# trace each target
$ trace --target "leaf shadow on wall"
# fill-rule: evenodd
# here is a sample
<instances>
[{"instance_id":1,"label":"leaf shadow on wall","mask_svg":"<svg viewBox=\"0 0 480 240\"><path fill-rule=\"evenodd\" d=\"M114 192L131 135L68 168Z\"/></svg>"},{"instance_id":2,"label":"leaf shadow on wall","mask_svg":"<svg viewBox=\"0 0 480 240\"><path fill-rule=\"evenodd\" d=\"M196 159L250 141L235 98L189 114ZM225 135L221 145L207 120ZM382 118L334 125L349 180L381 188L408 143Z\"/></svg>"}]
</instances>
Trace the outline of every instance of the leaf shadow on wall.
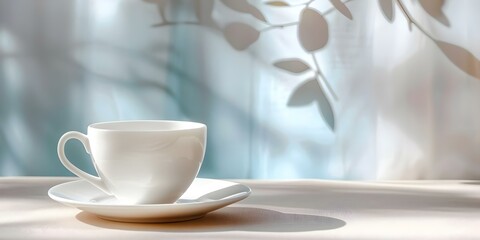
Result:
<instances>
[{"instance_id":1,"label":"leaf shadow on wall","mask_svg":"<svg viewBox=\"0 0 480 240\"><path fill-rule=\"evenodd\" d=\"M146 0L146 2L156 4L163 22L154 26L160 26L190 24L213 29L222 33L224 38L235 50L240 51L246 50L259 39L262 32L279 27L268 22L260 9L245 0L234 0L208 1L209 11L202 11L204 4L196 4L194 7L198 22L192 21L187 22L170 20L165 17L167 15L165 11L167 5L172 4L172 2L167 0ZM305 7L301 13L299 22L294 24L298 25L298 37L300 44L305 51L312 53L325 47L328 41L328 23L321 13L313 8ZM241 14L247 14L258 20L260 25L267 25L268 27L261 30L256 29L255 27L243 22L233 22L228 24L222 29L213 20L206 24L202 23L202 19L213 19L207 14L212 14L213 7L217 4L222 4L231 9ZM328 126L333 130L335 121L333 107L321 87L317 87L313 89L321 96L316 97L320 114L326 121ZM333 7L330 11L336 9L348 18L353 19L352 14L343 2L339 1L330 1ZM315 72L323 77L317 81L326 81L318 68ZM332 92L331 87L328 86L329 92ZM293 93L295 99L298 94Z\"/></svg>"},{"instance_id":2,"label":"leaf shadow on wall","mask_svg":"<svg viewBox=\"0 0 480 240\"><path fill-rule=\"evenodd\" d=\"M292 51L290 58L280 59L271 64L277 68L293 74L310 74L315 75L306 79L293 88L286 105L290 107L301 107L314 104L326 124L330 129L335 130L336 117L335 112L335 94L321 70L321 66L316 61L315 54L324 49L328 48L328 43L332 26L325 17L326 14L340 13L351 20L355 19L345 3L349 2L331 1L333 9L321 12L312 6L306 5L299 13L298 22L289 23L284 26L279 26L268 22L268 16L261 14L261 9L246 1L222 0L224 1L208 1L208 11L204 11L202 17L198 17L201 11L196 10L199 22L195 23L200 27L211 28L223 34L223 38L237 51L247 50L260 39L263 32L275 28L280 30L288 25L297 28L296 39L305 52L311 54L315 64L310 65L306 59L301 59ZM449 60L462 71L480 80L480 61L469 51L461 47L432 38L434 42ZM223 29L218 26L222 24L202 24L200 19L214 19L204 15L212 14L216 4L223 4L230 9L240 13L250 15L259 21L258 25L250 26L251 23L235 22L227 24ZM422 2L417 6L422 8L433 20L442 23L445 27L450 27L449 21L442 9L444 1L436 0L429 2ZM379 9L384 15L388 22L399 21L401 15L395 17L395 11L402 7L397 1L387 0L379 0ZM288 7L288 4L276 4L280 7ZM268 26L263 29L258 29L262 24ZM195 9L197 9L203 5L198 2ZM407 132L412 129L401 129ZM164 0L159 2L169 2ZM401 8L405 11L408 9Z\"/></svg>"},{"instance_id":3,"label":"leaf shadow on wall","mask_svg":"<svg viewBox=\"0 0 480 240\"><path fill-rule=\"evenodd\" d=\"M412 30L412 25L416 26L420 32L433 41L445 56L456 66L462 71L475 78L480 79L480 60L470 51L460 46L442 41L426 31L405 6L401 0L396 2L401 12L402 12L408 23L409 29ZM450 27L450 21L443 11L445 0L419 0L420 5L427 14L446 27ZM382 12L387 21L393 22L394 18L395 5L393 0L379 0L379 5Z\"/></svg>"},{"instance_id":4,"label":"leaf shadow on wall","mask_svg":"<svg viewBox=\"0 0 480 240\"><path fill-rule=\"evenodd\" d=\"M471 76L476 78L480 80L480 60L474 56L471 52L464 48L456 45L438 40L436 40L435 43L439 48L451 62L461 70Z\"/></svg>"},{"instance_id":5,"label":"leaf shadow on wall","mask_svg":"<svg viewBox=\"0 0 480 240\"><path fill-rule=\"evenodd\" d=\"M419 0L419 2L422 8L433 18L442 24L448 27L450 27L450 23L447 17L443 11L442 9L446 1L442 0Z\"/></svg>"},{"instance_id":6,"label":"leaf shadow on wall","mask_svg":"<svg viewBox=\"0 0 480 240\"><path fill-rule=\"evenodd\" d=\"M215 91L199 77L202 73L193 73L184 69L190 69L190 62L160 59L155 56L169 50L173 58L185 56L180 45L153 45L140 51L128 49L101 42L95 42L77 46L89 49L120 58L134 59L143 65L153 68L162 68L168 72L169 81L163 81L143 75L134 68L127 68L127 75L121 79L117 77L92 71L76 60L66 58L62 60L72 66L80 74L94 77L98 81L125 90L137 92L154 90L160 99L163 93L173 102L182 116L167 116L176 118L184 117L209 124L215 116L211 115L211 108L222 111L225 116L231 116L232 125L237 126L244 124L250 124L261 130L264 135L272 139L270 143L273 156L282 154L287 143L287 137L273 128L256 120L238 106ZM215 162L210 160L219 158L212 149L222 147L217 145L219 141L210 141L202 168L216 171ZM152 109L160 108L164 105L160 102L145 98L142 102L142 106ZM224 130L217 127L209 127L210 136ZM202 72L201 63L191 61L200 66ZM231 139L238 137L232 134ZM230 132L225 132L221 134L230 134ZM139 98L144 99L140 94Z\"/></svg>"}]
</instances>

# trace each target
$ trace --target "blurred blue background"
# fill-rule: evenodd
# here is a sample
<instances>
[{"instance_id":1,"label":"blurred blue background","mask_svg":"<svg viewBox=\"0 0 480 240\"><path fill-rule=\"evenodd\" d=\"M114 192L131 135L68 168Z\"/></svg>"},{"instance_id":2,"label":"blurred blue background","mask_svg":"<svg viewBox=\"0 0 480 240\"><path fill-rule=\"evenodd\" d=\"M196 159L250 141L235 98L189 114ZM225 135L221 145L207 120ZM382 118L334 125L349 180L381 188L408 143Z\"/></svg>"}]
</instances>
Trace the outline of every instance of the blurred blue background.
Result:
<instances>
[{"instance_id":1,"label":"blurred blue background","mask_svg":"<svg viewBox=\"0 0 480 240\"><path fill-rule=\"evenodd\" d=\"M354 18L345 17L327 1L315 1L310 5L326 18L323 33L329 41L323 48L312 51L306 50L301 40L312 37L296 32L304 5L282 8L255 1L182 1L150 0L144 1L114 0L0 0L0 175L71 175L59 162L56 152L57 141L62 134L71 130L85 132L89 124L102 121L138 119L169 119L198 121L208 124L208 147L200 176L219 178L295 178L374 179L479 178L480 111L477 106L480 99L480 86L475 71L458 69L431 40L416 29L410 31L398 8L395 22L389 22L383 15L375 1L352 1L347 4ZM475 30L475 14L468 9L477 9L475 1L457 1L439 6L450 20L451 26L446 27L425 12L419 4L406 0L406 5L428 31L434 33L436 38L461 45L477 57L480 52L479 35ZM93 166L79 142L72 141L67 144L67 156L79 167L93 173ZM277 65L281 59L296 59L293 65Z\"/></svg>"}]
</instances>

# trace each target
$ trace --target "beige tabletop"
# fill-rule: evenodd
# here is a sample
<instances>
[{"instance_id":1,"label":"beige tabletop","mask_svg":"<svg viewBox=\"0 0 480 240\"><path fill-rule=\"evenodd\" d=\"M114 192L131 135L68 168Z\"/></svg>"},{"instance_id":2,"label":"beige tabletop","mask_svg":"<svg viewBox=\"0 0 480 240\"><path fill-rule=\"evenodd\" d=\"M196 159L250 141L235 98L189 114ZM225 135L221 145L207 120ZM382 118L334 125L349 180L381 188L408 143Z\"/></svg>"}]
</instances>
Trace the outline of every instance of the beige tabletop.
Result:
<instances>
[{"instance_id":1,"label":"beige tabletop","mask_svg":"<svg viewBox=\"0 0 480 240\"><path fill-rule=\"evenodd\" d=\"M186 222L162 224L143 224L121 223L104 220L76 209L62 205L50 199L47 195L47 191L50 187L63 182L75 180L77 178L35 177L0 178L0 239L171 239L375 239L480 239L480 181L417 181L371 182L334 181L316 180L274 181L240 180L236 181L250 186L254 192L249 198L225 208L215 211L200 219Z\"/></svg>"}]
</instances>

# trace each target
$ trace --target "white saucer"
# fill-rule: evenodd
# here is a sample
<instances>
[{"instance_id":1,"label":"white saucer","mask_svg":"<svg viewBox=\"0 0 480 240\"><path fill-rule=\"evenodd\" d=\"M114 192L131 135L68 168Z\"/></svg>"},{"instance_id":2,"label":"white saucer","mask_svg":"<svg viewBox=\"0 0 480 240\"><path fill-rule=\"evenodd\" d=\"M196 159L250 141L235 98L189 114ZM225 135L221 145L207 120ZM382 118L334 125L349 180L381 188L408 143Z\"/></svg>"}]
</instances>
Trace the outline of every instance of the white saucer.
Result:
<instances>
[{"instance_id":1,"label":"white saucer","mask_svg":"<svg viewBox=\"0 0 480 240\"><path fill-rule=\"evenodd\" d=\"M172 222L189 220L199 218L210 212L226 206L241 200L249 196L251 192L250 188L242 184L221 180L196 178L190 187L176 203L170 204L153 204L131 205L122 204L114 197L105 193L84 180L81 180L60 184L49 189L48 194L53 200L64 204L96 215L101 218L111 220L125 222Z\"/></svg>"}]
</instances>

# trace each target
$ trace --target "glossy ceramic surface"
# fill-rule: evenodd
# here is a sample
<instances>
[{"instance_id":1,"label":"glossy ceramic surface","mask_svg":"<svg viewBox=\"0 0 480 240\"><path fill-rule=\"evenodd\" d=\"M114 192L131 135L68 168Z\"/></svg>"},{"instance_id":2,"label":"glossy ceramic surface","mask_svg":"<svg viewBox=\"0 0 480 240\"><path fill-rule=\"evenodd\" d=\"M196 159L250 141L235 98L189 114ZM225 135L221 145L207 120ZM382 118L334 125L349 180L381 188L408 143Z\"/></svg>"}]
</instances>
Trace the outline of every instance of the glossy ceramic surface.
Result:
<instances>
[{"instance_id":1,"label":"glossy ceramic surface","mask_svg":"<svg viewBox=\"0 0 480 240\"><path fill-rule=\"evenodd\" d=\"M199 218L210 212L239 201L249 196L251 192L250 188L244 185L228 181L220 180L196 178L188 189L176 203L170 204L148 204L128 205L124 204L114 197L100 190L86 181L82 180L64 183L53 187L48 191L48 195L54 200L64 204L96 215L101 218L110 220L126 222L172 222L189 220Z\"/></svg>"},{"instance_id":2,"label":"glossy ceramic surface","mask_svg":"<svg viewBox=\"0 0 480 240\"><path fill-rule=\"evenodd\" d=\"M84 179L107 193L113 194L121 201L128 204L150 203L173 203L185 192L197 175L205 154L207 129L205 125L200 123L177 121L126 121L122 122L108 122L89 125L87 135L77 132L68 132L61 137L58 146L58 152L60 160L71 172ZM79 169L70 162L65 155L64 149L65 143L70 139L76 139L82 142L86 150L91 156L99 177L88 174Z\"/></svg>"}]
</instances>

